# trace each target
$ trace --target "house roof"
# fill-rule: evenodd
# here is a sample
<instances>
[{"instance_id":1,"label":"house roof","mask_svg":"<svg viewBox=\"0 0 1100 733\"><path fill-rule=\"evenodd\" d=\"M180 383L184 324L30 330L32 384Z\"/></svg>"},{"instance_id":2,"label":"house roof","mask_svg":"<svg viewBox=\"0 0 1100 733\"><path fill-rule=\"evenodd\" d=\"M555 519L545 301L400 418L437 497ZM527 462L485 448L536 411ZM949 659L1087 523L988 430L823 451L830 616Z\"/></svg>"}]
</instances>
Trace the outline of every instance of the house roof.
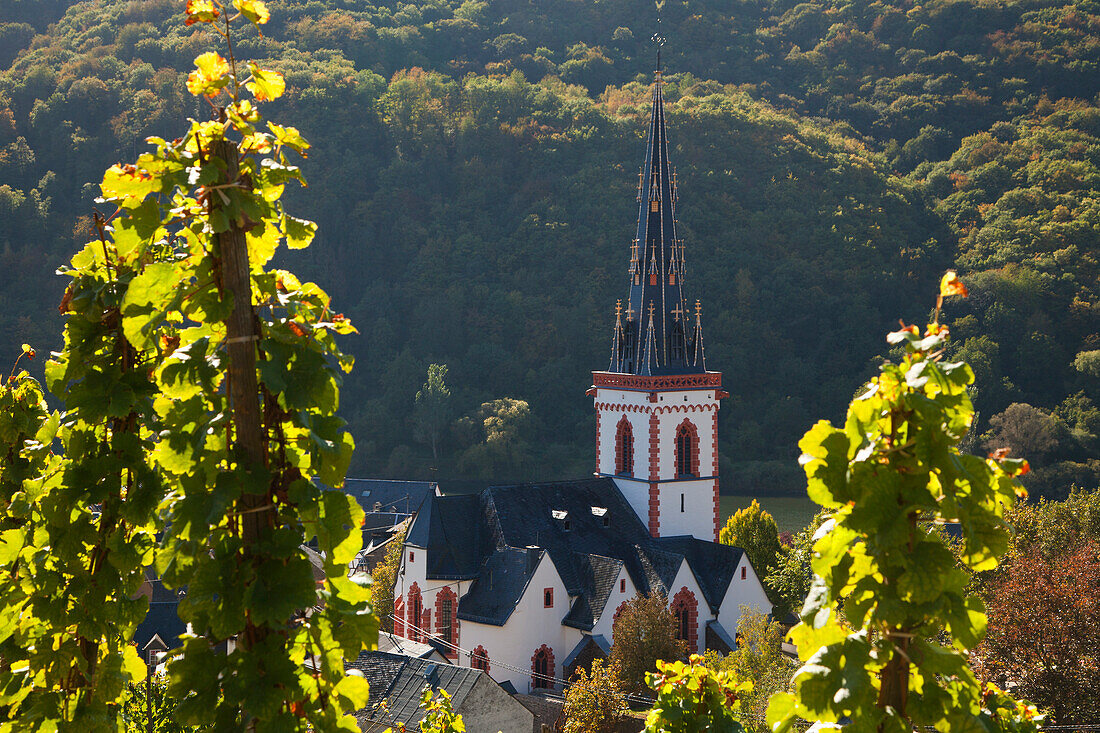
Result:
<instances>
[{"instance_id":1,"label":"house roof","mask_svg":"<svg viewBox=\"0 0 1100 733\"><path fill-rule=\"evenodd\" d=\"M445 690L451 695L453 708L458 710L474 688L483 672L479 670L391 653L375 651L361 653L357 659L346 663L346 668L361 671L371 687L371 706L355 713L359 722L375 721L387 724L405 723L410 729L422 719L424 713L419 707L420 696L426 686ZM376 704L384 700L386 704L385 710Z\"/></svg>"},{"instance_id":2,"label":"house roof","mask_svg":"<svg viewBox=\"0 0 1100 733\"><path fill-rule=\"evenodd\" d=\"M178 600L174 599L166 602L151 602L145 617L135 631L133 639L139 650L144 650L154 636L159 636L169 649L179 647L179 636L186 631L186 624L178 617Z\"/></svg>"},{"instance_id":3,"label":"house roof","mask_svg":"<svg viewBox=\"0 0 1100 733\"><path fill-rule=\"evenodd\" d=\"M376 505L381 504L380 511L399 513L405 515L415 513L425 497L436 493L437 486L434 482L379 479L359 479L347 478L342 489L346 493L356 498L367 514L374 513Z\"/></svg>"},{"instance_id":4,"label":"house roof","mask_svg":"<svg viewBox=\"0 0 1100 733\"><path fill-rule=\"evenodd\" d=\"M390 633L380 632L378 639L378 652L388 652L400 655L424 659L435 658L440 661L438 650L432 645L405 639Z\"/></svg>"},{"instance_id":5,"label":"house roof","mask_svg":"<svg viewBox=\"0 0 1100 733\"><path fill-rule=\"evenodd\" d=\"M744 552L743 548L704 541L688 535L656 539L657 544L664 550L686 558L696 577L708 605L715 611L719 608Z\"/></svg>"},{"instance_id":6,"label":"house roof","mask_svg":"<svg viewBox=\"0 0 1100 733\"><path fill-rule=\"evenodd\" d=\"M538 563L530 548L540 548L549 555L573 602L563 624L590 631L601 618L619 572L625 570L640 593L673 591L672 585L685 559L694 568L707 601L714 609L720 604L742 551L691 538L653 539L611 479L597 478L572 481L491 486L478 495L428 496L409 530L408 544L427 549L429 579L474 579L469 592L460 599L459 618L503 626L520 600Z\"/></svg>"},{"instance_id":7,"label":"house roof","mask_svg":"<svg viewBox=\"0 0 1100 733\"><path fill-rule=\"evenodd\" d=\"M480 538L480 504L478 495L461 495L440 497L427 495L409 529L405 544L426 549L428 558L427 579L469 579L477 577L483 560Z\"/></svg>"},{"instance_id":8,"label":"house roof","mask_svg":"<svg viewBox=\"0 0 1100 733\"><path fill-rule=\"evenodd\" d=\"M605 658L610 655L611 645L609 641L602 635L597 635L593 636L585 634L573 649L565 658L562 663L562 668L566 669L572 665L586 648L592 645L596 646Z\"/></svg>"},{"instance_id":9,"label":"house roof","mask_svg":"<svg viewBox=\"0 0 1100 733\"><path fill-rule=\"evenodd\" d=\"M541 549L505 547L495 551L487 557L469 591L460 599L458 614L459 619L502 626L511 615L522 596L544 554Z\"/></svg>"}]
</instances>

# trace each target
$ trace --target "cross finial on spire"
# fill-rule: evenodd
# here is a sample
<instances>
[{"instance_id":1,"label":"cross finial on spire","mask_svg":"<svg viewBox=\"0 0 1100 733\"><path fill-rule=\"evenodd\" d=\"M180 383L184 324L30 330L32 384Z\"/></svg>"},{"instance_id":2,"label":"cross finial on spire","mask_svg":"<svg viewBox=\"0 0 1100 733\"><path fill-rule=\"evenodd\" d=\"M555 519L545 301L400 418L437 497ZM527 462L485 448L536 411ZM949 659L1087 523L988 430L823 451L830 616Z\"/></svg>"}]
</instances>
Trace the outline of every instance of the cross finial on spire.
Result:
<instances>
[{"instance_id":1,"label":"cross finial on spire","mask_svg":"<svg viewBox=\"0 0 1100 733\"><path fill-rule=\"evenodd\" d=\"M697 299L695 306L695 314L698 320L701 315L701 301Z\"/></svg>"}]
</instances>

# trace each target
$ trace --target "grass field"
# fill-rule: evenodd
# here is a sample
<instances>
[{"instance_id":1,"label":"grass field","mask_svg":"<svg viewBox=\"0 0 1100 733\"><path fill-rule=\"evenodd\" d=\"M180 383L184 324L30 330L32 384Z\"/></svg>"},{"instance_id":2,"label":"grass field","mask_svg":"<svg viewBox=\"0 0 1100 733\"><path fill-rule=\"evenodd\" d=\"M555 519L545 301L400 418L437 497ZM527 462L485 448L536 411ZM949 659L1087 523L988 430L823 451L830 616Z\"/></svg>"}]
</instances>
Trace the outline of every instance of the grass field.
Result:
<instances>
[{"instance_id":1,"label":"grass field","mask_svg":"<svg viewBox=\"0 0 1100 733\"><path fill-rule=\"evenodd\" d=\"M748 495L720 495L720 511L722 527L730 516L738 510L750 505L755 497L762 508L773 515L781 531L798 532L806 526L820 507L805 497L756 497Z\"/></svg>"}]
</instances>

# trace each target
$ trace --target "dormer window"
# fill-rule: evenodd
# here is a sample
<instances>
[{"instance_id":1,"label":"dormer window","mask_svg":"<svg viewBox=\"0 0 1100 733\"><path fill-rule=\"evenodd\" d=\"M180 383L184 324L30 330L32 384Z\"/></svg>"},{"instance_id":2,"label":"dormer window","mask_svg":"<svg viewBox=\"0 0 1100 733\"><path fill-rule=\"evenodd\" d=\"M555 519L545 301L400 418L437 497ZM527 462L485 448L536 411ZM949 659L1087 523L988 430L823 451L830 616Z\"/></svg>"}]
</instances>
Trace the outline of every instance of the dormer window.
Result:
<instances>
[{"instance_id":1,"label":"dormer window","mask_svg":"<svg viewBox=\"0 0 1100 733\"><path fill-rule=\"evenodd\" d=\"M600 519L604 527L610 526L610 518L606 507L602 507L592 506L591 509L593 516Z\"/></svg>"}]
</instances>

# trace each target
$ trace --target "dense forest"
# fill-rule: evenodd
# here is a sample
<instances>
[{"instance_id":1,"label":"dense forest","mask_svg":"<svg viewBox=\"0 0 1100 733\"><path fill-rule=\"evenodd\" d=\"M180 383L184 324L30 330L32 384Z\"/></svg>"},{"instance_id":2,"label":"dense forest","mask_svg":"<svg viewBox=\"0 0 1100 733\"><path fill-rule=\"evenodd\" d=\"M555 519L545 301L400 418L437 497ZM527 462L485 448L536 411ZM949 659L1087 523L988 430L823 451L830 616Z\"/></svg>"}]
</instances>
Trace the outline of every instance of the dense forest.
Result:
<instances>
[{"instance_id":1,"label":"dense forest","mask_svg":"<svg viewBox=\"0 0 1100 733\"><path fill-rule=\"evenodd\" d=\"M887 348L880 335L898 321L926 317L942 270L957 267L972 295L948 311L956 351L977 371L978 428L970 450L1009 446L1032 459L1031 487L1053 496L1100 483L1100 267L1100 2L1087 0L679 1L665 1L659 26L652 4L616 0L430 0L278 0L271 24L239 42L242 55L269 59L286 75L288 92L272 117L294 121L314 146L303 166L310 186L291 193L295 212L320 223L318 242L292 266L323 284L361 332L343 345L358 361L345 384L342 411L357 441L354 476L564 478L592 470L594 419L586 390L592 370L607 367L614 300L624 295L654 56L650 36L658 27L666 37L667 112L680 184L679 222L687 244L687 295L703 301L708 367L722 371L730 395L720 416L724 491L801 491L795 441L816 418L836 418ZM144 150L144 137L180 129L182 119L210 115L184 89L183 78L209 40L181 23L179 0L0 0L0 354L17 355L22 341L44 350L59 347L63 281L53 273L87 237L102 169ZM415 401L433 363L449 366L433 406Z\"/></svg>"}]
</instances>

